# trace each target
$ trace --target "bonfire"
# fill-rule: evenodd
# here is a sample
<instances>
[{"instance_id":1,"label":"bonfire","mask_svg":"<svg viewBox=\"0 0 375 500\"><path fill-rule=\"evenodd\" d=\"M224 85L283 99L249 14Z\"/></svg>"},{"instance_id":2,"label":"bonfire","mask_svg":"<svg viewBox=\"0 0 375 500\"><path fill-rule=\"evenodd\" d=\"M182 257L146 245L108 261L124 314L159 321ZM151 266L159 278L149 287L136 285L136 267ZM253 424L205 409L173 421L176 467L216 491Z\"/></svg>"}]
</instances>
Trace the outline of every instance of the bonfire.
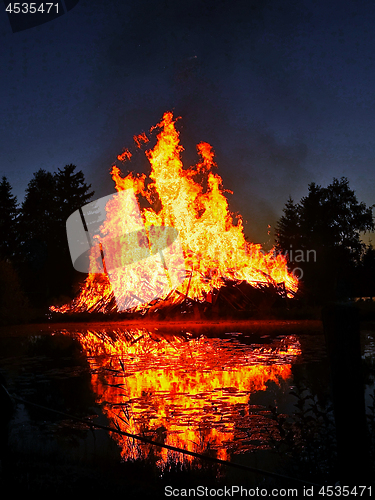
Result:
<instances>
[{"instance_id":1,"label":"bonfire","mask_svg":"<svg viewBox=\"0 0 375 500\"><path fill-rule=\"evenodd\" d=\"M164 317L193 311L200 317L211 314L223 301L234 310L249 310L259 306L259 296L293 298L298 288L298 279L288 271L286 257L273 251L265 252L259 244L249 243L245 238L242 217L230 212L221 177L217 174L214 151L209 143L202 142L197 145L199 160L195 166L184 168L181 158L182 147L174 116L168 111L159 124L151 128L148 136L144 133L134 137L135 147L144 150L151 167L149 176L130 173L124 176L117 165L131 161L132 153L128 148L120 154L111 171L116 191L132 190L139 204L143 227L148 231L156 227L174 228L178 233L183 255L184 279L172 280L173 264L166 270L165 262L156 255L147 263L136 259L130 264L108 271L104 263L104 273L90 272L82 285L79 293L72 302L59 307L51 306L50 311L57 313L111 313L123 311L144 315L160 314ZM106 208L107 216L101 229L101 244L112 234L128 234L138 228L134 221L126 215L119 199L113 198ZM154 130L157 134L156 146L146 149ZM121 252L121 239L117 238L118 252ZM94 256L91 270L95 271Z\"/></svg>"}]
</instances>

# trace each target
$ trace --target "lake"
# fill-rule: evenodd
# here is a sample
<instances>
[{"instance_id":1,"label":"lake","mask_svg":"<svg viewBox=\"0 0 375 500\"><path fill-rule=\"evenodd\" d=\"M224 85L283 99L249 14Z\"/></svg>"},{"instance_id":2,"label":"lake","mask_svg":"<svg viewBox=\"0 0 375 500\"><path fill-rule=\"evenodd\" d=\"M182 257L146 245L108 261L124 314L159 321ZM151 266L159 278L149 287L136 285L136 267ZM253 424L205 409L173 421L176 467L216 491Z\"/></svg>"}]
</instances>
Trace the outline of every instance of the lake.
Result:
<instances>
[{"instance_id":1,"label":"lake","mask_svg":"<svg viewBox=\"0 0 375 500\"><path fill-rule=\"evenodd\" d=\"M111 433L103 429L93 430L81 419L178 448L267 470L284 470L287 457L300 452L305 458L309 446L307 429L304 443L294 430L291 453L275 453L292 434L284 433L279 423L286 423L297 414L301 425L301 403L310 407L316 402L330 417L330 376L322 327L320 321L268 321L264 320L233 323L159 323L149 324L99 323L49 324L3 327L0 332L0 372L5 378L9 392L19 398L10 429L10 445L20 452L58 453L81 460L106 457L123 462L147 458L152 454L161 472L170 459L192 461L193 457L148 444L118 433ZM362 359L366 369L366 405L372 404L371 394L374 390L373 364L375 345L373 325L364 325L362 329ZM326 445L310 459L323 468L328 459ZM318 423L324 441L324 424Z\"/></svg>"}]
</instances>

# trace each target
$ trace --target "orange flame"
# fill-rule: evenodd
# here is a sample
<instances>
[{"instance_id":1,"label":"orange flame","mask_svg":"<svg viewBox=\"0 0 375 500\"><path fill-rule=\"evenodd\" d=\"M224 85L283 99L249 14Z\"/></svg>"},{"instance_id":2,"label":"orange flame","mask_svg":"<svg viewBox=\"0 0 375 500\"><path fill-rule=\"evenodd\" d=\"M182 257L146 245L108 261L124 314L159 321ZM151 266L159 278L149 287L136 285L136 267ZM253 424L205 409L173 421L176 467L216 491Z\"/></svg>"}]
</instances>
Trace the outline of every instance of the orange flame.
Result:
<instances>
[{"instance_id":1,"label":"orange flame","mask_svg":"<svg viewBox=\"0 0 375 500\"><path fill-rule=\"evenodd\" d=\"M148 180L145 174L136 176L131 173L123 178L117 165L112 167L111 174L117 191L132 189L139 199L147 200L149 206L142 209L142 222L147 230L150 226L171 226L178 230L185 260L185 268L189 275L176 289L182 294L198 301L205 300L213 290L223 287L223 279L244 280L256 287L265 282L276 285L283 283L288 296L292 298L298 287L298 281L288 270L285 256L275 253L273 249L267 253L262 250L261 245L249 243L245 240L241 215L234 224L222 186L222 178L214 172L214 152L208 143L202 142L196 147L201 159L194 167L184 170L181 158L182 149L172 112L167 112L160 123L150 130L159 129L156 146L145 153L151 165L151 171ZM167 287L160 277L160 270L154 268L146 270L136 263L123 269L119 269L109 277L89 274L78 296L71 305L50 309L58 312L88 310L93 306L103 304L103 311L107 310L112 291L111 284L117 290L132 290L133 276L144 274L144 289L140 293L151 301L155 297L164 297ZM105 209L112 214L104 224L103 234L109 234L113 229L115 234L131 230L132 222L126 221L120 205L113 202ZM149 140L144 133L134 138L138 148ZM137 307L137 294L133 290L129 296L129 303ZM118 158L123 161L130 160L131 154L127 149Z\"/></svg>"},{"instance_id":2,"label":"orange flame","mask_svg":"<svg viewBox=\"0 0 375 500\"><path fill-rule=\"evenodd\" d=\"M141 148L142 143L147 143L149 140L144 131L143 133L138 135L134 135L133 138L138 148Z\"/></svg>"},{"instance_id":3,"label":"orange flame","mask_svg":"<svg viewBox=\"0 0 375 500\"><path fill-rule=\"evenodd\" d=\"M130 159L132 155L131 154L131 153L127 148L123 153L117 156L117 159L120 161L125 161Z\"/></svg>"}]
</instances>

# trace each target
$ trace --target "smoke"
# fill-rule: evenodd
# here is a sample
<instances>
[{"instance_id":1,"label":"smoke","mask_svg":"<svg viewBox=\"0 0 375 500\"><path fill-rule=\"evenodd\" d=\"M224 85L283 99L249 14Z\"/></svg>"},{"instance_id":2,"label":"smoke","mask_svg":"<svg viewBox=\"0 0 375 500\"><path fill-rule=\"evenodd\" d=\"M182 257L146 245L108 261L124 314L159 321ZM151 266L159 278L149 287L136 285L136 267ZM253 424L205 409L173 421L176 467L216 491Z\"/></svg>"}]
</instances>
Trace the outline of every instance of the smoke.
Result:
<instances>
[{"instance_id":1,"label":"smoke","mask_svg":"<svg viewBox=\"0 0 375 500\"><path fill-rule=\"evenodd\" d=\"M275 3L266 1L225 1L219 2L212 1L166 2L132 2L125 13L112 27L112 34L105 41L94 75L97 88L106 87L106 93L112 96L112 103L108 103L107 145L96 165L96 180L101 189L101 195L108 194L113 188L111 181L105 178L114 159L125 148L131 146L133 135L146 131L159 122L164 112L171 110L176 117L182 116L178 126L184 148L183 159L186 167L197 162L195 146L201 141L209 142L213 146L224 188L233 191L233 195L228 194L230 209L241 214L246 223L247 235L255 241L264 243L269 240L268 227L276 222L289 195L294 194L301 183L305 186L311 180L304 168L307 150L303 137L279 138L265 120L274 117L275 113L255 105L260 96L274 107L280 104L286 107L293 99L295 82L290 81L288 70L273 41L267 38L277 22L277 36L290 35L296 30L292 20L302 16L298 1L290 5L287 13L280 10L275 21ZM123 168L147 173L148 163L135 156L132 162Z\"/></svg>"}]
</instances>

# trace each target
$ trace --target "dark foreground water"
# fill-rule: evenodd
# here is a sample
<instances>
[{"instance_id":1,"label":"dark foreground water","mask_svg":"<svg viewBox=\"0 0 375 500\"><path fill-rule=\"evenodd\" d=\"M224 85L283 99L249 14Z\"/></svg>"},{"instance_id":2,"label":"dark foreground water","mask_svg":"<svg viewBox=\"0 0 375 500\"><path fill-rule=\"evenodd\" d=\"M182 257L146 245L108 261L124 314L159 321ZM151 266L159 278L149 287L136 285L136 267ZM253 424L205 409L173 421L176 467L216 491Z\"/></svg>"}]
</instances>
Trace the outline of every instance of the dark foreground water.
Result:
<instances>
[{"instance_id":1,"label":"dark foreground water","mask_svg":"<svg viewBox=\"0 0 375 500\"><path fill-rule=\"evenodd\" d=\"M98 462L124 463L151 459L161 475L171 462L193 462L192 457L138 441L130 437L104 430L94 430L81 419L190 451L294 477L323 478L330 473L334 463L335 449L333 418L331 406L329 369L321 323L313 321L259 321L233 324L148 325L96 324L32 325L2 329L0 333L0 369L10 393L18 398L9 430L9 448L13 454L52 458L61 457L79 464ZM373 365L375 346L373 325L362 325L362 356L365 380L366 406L371 406L374 387ZM48 408L65 414L51 412Z\"/></svg>"}]
</instances>

